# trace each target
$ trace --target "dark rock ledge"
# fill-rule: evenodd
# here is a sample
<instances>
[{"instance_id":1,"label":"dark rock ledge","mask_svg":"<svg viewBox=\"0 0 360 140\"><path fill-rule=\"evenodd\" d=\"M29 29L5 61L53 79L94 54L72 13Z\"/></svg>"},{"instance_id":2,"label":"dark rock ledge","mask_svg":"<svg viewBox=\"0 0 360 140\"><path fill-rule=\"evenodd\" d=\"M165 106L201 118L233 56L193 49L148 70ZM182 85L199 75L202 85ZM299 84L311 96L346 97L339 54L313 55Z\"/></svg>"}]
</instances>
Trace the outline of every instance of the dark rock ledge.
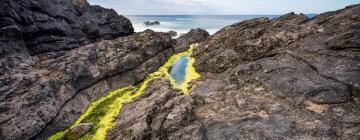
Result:
<instances>
[{"instance_id":1,"label":"dark rock ledge","mask_svg":"<svg viewBox=\"0 0 360 140\"><path fill-rule=\"evenodd\" d=\"M6 34L4 33L12 34L13 37L21 38L24 42L28 51L31 55L54 51L68 50L104 39L113 39L120 36L123 36L132 34L134 30L130 21L126 18L118 14L112 9L106 9L99 6L92 6L85 0L0 0L0 32Z\"/></svg>"},{"instance_id":2,"label":"dark rock ledge","mask_svg":"<svg viewBox=\"0 0 360 140\"><path fill-rule=\"evenodd\" d=\"M139 82L149 73L155 71L173 52L173 41L167 34L148 31L125 37L115 38L121 36L133 34L133 29L129 20L116 14L114 10L102 8L98 6L91 6L85 1L56 0L48 1L42 0L36 1L21 0L17 1L3 0L0 5L0 59L0 139L43 139L53 133L69 127L84 110L91 101L105 94L113 89ZM114 39L106 41L101 39Z\"/></svg>"}]
</instances>

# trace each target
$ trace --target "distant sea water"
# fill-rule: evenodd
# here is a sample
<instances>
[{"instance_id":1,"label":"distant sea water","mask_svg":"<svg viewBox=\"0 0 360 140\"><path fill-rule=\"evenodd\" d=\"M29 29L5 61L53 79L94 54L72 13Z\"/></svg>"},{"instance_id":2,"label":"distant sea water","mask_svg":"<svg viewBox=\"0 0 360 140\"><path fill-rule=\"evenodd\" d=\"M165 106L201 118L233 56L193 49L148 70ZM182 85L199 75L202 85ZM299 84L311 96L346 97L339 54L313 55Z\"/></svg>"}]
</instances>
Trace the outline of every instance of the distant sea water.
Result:
<instances>
[{"instance_id":1,"label":"distant sea water","mask_svg":"<svg viewBox=\"0 0 360 140\"><path fill-rule=\"evenodd\" d=\"M233 24L242 21L254 18L261 17L266 17L270 18L279 17L276 15L130 15L132 16L127 16L131 21L134 27L136 33L148 29L152 29L152 30L161 32L176 31L179 35L183 33L187 33L191 29L197 28L201 28L207 30L211 34L215 33L225 26ZM159 21L160 25L147 26L143 25L144 21Z\"/></svg>"},{"instance_id":2,"label":"distant sea water","mask_svg":"<svg viewBox=\"0 0 360 140\"><path fill-rule=\"evenodd\" d=\"M197 28L201 28L207 30L211 34L213 34L221 29L226 26L229 25L246 20L261 17L267 17L271 19L280 16L278 15L129 15L125 17L128 17L131 21L135 30L135 32L139 32L148 29L152 29L152 30L161 32L176 31L179 35L187 32L191 29ZM159 21L161 25L147 26L143 25L144 21ZM308 15L309 17L313 17L315 15Z\"/></svg>"}]
</instances>

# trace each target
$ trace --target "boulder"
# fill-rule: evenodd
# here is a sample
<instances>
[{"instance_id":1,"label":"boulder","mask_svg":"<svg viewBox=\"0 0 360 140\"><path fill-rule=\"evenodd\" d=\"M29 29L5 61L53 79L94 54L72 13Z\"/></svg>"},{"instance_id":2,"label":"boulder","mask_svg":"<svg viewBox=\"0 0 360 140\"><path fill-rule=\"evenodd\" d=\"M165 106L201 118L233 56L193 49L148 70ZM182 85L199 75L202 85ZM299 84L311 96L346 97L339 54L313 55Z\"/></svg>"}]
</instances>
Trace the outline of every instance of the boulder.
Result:
<instances>
[{"instance_id":1,"label":"boulder","mask_svg":"<svg viewBox=\"0 0 360 140\"><path fill-rule=\"evenodd\" d=\"M198 43L199 43L207 39L209 35L209 33L202 29L198 28L196 29L192 29L187 33L182 35L176 39L177 42L175 46L175 52L182 52L188 50L191 44Z\"/></svg>"}]
</instances>

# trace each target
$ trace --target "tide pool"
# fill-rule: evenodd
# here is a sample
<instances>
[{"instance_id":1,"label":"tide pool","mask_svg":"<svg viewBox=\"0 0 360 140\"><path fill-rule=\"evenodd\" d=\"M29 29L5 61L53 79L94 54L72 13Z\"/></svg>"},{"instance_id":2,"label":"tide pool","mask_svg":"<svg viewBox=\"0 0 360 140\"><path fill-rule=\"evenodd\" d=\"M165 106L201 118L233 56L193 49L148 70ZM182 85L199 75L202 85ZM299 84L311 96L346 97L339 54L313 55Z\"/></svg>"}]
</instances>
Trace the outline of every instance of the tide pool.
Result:
<instances>
[{"instance_id":1,"label":"tide pool","mask_svg":"<svg viewBox=\"0 0 360 140\"><path fill-rule=\"evenodd\" d=\"M107 131L112 128L115 122L115 116L118 116L120 112L122 107L124 103L130 102L137 97L143 94L147 87L150 81L155 79L164 78L170 80L172 87L176 89L180 89L184 94L188 94L190 90L189 87L189 83L194 80L200 77L200 74L198 74L193 66L195 59L190 57L193 49L196 45L191 45L189 50L185 52L181 53L175 54L169 58L165 64L160 67L157 71L150 74L137 86L129 86L117 89L113 91L93 102L89 105L87 109L75 122L71 127L65 130L56 133L47 139L50 140L60 140L64 138L69 130L82 123L91 123L94 125L90 131L80 138L80 140L105 140Z\"/></svg>"},{"instance_id":2,"label":"tide pool","mask_svg":"<svg viewBox=\"0 0 360 140\"><path fill-rule=\"evenodd\" d=\"M171 68L170 74L173 79L175 80L175 84L178 85L179 85L184 82L186 74L186 71L187 65L189 61L189 55L187 55L180 57L179 60L175 61L172 67Z\"/></svg>"}]
</instances>

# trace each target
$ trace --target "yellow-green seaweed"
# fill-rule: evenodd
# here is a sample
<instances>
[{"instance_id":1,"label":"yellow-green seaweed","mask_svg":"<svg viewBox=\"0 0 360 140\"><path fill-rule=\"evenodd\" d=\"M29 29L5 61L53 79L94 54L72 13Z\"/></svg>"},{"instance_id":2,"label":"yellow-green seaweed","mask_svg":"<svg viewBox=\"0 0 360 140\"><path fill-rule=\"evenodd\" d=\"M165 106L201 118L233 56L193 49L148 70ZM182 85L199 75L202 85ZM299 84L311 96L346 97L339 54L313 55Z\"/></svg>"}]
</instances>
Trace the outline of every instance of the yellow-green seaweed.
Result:
<instances>
[{"instance_id":1,"label":"yellow-green seaweed","mask_svg":"<svg viewBox=\"0 0 360 140\"><path fill-rule=\"evenodd\" d=\"M184 82L180 84L176 84L174 79L169 75L169 70L175 61L179 59L183 56L192 54L193 48L197 46L197 44L193 44L188 51L176 54L170 57L164 65L159 68L156 72L149 74L138 87L130 86L120 88L111 92L107 95L98 99L90 104L87 109L75 122L71 127L63 131L56 133L47 139L50 140L57 140L62 139L67 132L72 128L76 126L81 123L93 123L94 125L91 131L84 135L81 139L86 140L103 140L106 138L106 134L107 130L113 127L115 118L120 112L121 108L124 103L132 101L136 97L140 96L144 91L150 81L159 78L164 78L170 80L172 84L173 88L181 90L184 94L189 94L189 84L191 81L200 77L200 74L198 74L193 66L192 66L196 59L189 57L189 61L187 65L185 78Z\"/></svg>"}]
</instances>

